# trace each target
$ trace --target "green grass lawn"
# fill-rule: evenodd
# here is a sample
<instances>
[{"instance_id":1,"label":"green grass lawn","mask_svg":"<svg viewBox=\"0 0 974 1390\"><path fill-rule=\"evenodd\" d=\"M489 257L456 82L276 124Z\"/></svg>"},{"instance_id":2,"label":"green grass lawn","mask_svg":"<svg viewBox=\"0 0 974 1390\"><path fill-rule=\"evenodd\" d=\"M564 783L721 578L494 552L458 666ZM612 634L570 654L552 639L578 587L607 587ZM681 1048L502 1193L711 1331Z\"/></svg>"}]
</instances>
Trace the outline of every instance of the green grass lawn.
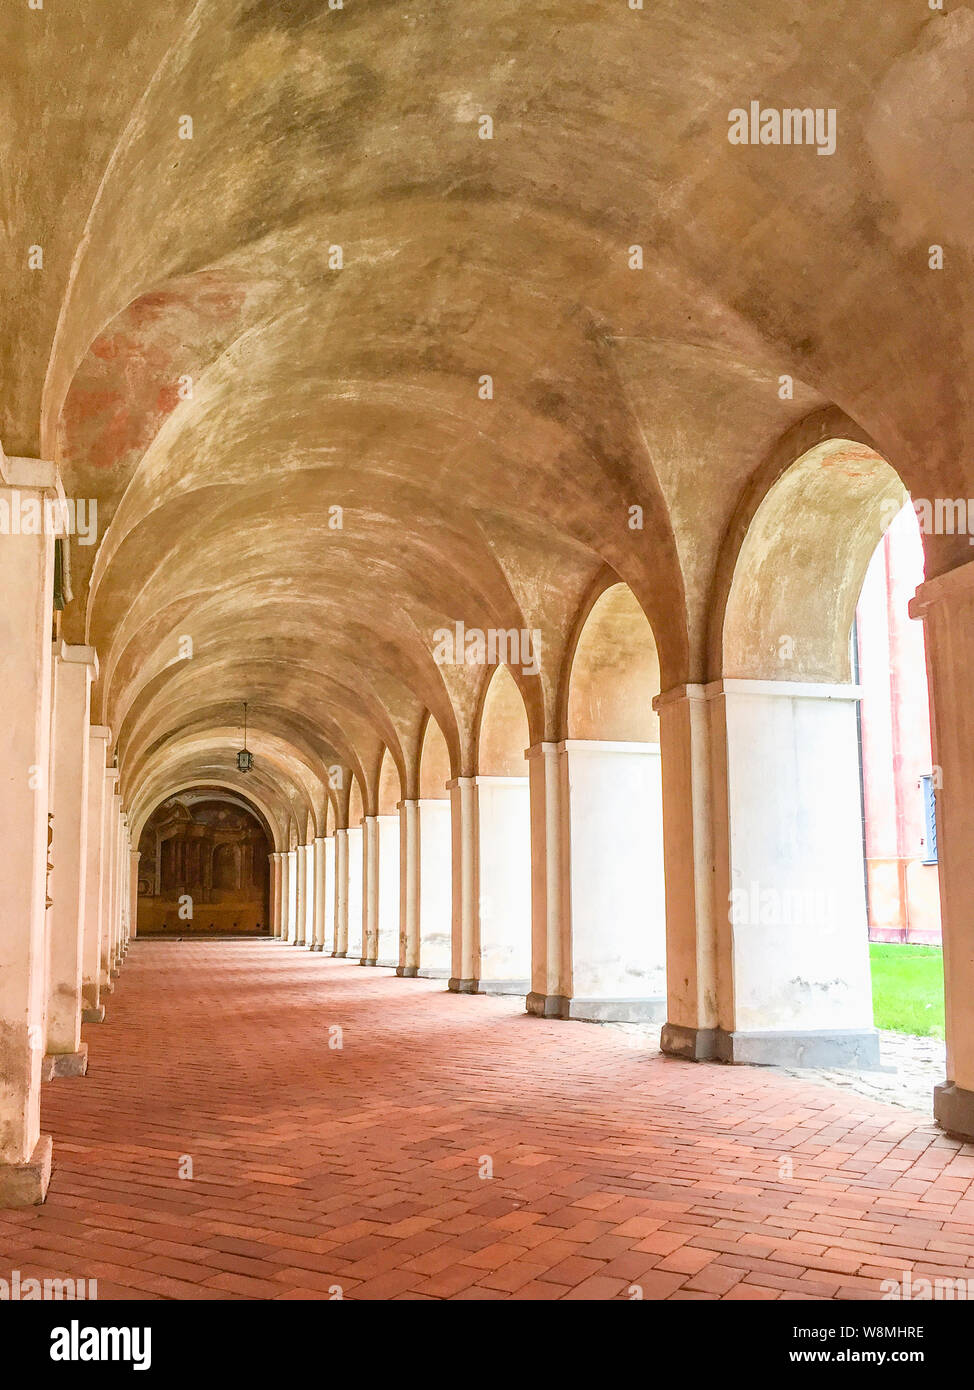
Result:
<instances>
[{"instance_id":1,"label":"green grass lawn","mask_svg":"<svg viewBox=\"0 0 974 1390\"><path fill-rule=\"evenodd\" d=\"M872 943L870 949L875 1027L919 1036L944 1037L943 961L941 947Z\"/></svg>"}]
</instances>

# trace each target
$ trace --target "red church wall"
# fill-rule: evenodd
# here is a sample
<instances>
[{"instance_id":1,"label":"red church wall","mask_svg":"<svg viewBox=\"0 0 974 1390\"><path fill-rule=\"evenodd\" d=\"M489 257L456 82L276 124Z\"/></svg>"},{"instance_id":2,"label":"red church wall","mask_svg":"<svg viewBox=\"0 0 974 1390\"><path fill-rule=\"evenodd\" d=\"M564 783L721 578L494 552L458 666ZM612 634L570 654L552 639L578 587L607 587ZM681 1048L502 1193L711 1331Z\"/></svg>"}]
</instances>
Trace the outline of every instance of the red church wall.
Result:
<instances>
[{"instance_id":1,"label":"red church wall","mask_svg":"<svg viewBox=\"0 0 974 1390\"><path fill-rule=\"evenodd\" d=\"M923 549L914 508L908 504L894 519L870 563L857 610L859 677L863 693L861 708L865 842L870 940L940 944L939 886L936 865L922 862L928 853L921 778L933 772L923 630L921 622L909 618L908 605L923 577Z\"/></svg>"}]
</instances>

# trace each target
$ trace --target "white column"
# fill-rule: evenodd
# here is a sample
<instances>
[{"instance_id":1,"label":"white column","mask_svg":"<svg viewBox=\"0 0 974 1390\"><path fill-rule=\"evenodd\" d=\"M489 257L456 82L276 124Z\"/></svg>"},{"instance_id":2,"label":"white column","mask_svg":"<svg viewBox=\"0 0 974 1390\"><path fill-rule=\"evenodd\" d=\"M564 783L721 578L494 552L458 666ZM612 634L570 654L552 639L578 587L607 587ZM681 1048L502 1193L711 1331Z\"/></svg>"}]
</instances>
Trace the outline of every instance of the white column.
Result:
<instances>
[{"instance_id":1,"label":"white column","mask_svg":"<svg viewBox=\"0 0 974 1390\"><path fill-rule=\"evenodd\" d=\"M82 1022L103 1022L105 1015L105 1006L101 999L101 973L104 877L105 769L111 732L106 726L91 726L88 732L89 747L87 793L87 862L85 884L82 1002Z\"/></svg>"},{"instance_id":2,"label":"white column","mask_svg":"<svg viewBox=\"0 0 974 1390\"><path fill-rule=\"evenodd\" d=\"M299 845L296 850L297 891L296 902L297 921L294 945L302 946L306 945L308 870L307 862L308 852L306 845Z\"/></svg>"},{"instance_id":3,"label":"white column","mask_svg":"<svg viewBox=\"0 0 974 1390\"><path fill-rule=\"evenodd\" d=\"M460 777L447 783L451 796L452 885L452 934L450 991L474 994L479 988L480 960L478 788L473 777Z\"/></svg>"},{"instance_id":4,"label":"white column","mask_svg":"<svg viewBox=\"0 0 974 1390\"><path fill-rule=\"evenodd\" d=\"M112 943L111 962L111 972L116 979L119 972L121 956L120 952L121 930L124 895L124 866L127 859L127 848L124 831L121 797L116 788L114 799L114 814L113 831L114 835L113 886L113 908L111 924Z\"/></svg>"},{"instance_id":5,"label":"white column","mask_svg":"<svg viewBox=\"0 0 974 1390\"><path fill-rule=\"evenodd\" d=\"M138 890L139 865L141 853L136 850L130 850L129 861L129 935L131 939L137 936Z\"/></svg>"},{"instance_id":6,"label":"white column","mask_svg":"<svg viewBox=\"0 0 974 1390\"><path fill-rule=\"evenodd\" d=\"M397 974L403 977L416 977L420 963L421 863L420 824L420 802L416 800L404 800L399 803L400 864L399 947Z\"/></svg>"},{"instance_id":7,"label":"white column","mask_svg":"<svg viewBox=\"0 0 974 1390\"><path fill-rule=\"evenodd\" d=\"M528 764L530 843L531 988L526 1000L527 1012L546 1017L568 1017L572 992L570 937L568 801L567 767L556 743L547 740L528 749L525 754Z\"/></svg>"},{"instance_id":8,"label":"white column","mask_svg":"<svg viewBox=\"0 0 974 1390\"><path fill-rule=\"evenodd\" d=\"M275 938L280 938L281 932L281 853L272 851L269 856L269 875L270 879L269 888L271 925L271 935Z\"/></svg>"},{"instance_id":9,"label":"white column","mask_svg":"<svg viewBox=\"0 0 974 1390\"><path fill-rule=\"evenodd\" d=\"M349 927L349 883L350 877L348 832L347 828L337 828L335 834L335 917L334 956L345 959L349 953L348 947Z\"/></svg>"},{"instance_id":10,"label":"white column","mask_svg":"<svg viewBox=\"0 0 974 1390\"><path fill-rule=\"evenodd\" d=\"M379 879L379 846L377 816L364 816L363 821L363 871L362 894L363 918L363 943L361 964L376 965L378 945Z\"/></svg>"},{"instance_id":11,"label":"white column","mask_svg":"<svg viewBox=\"0 0 974 1390\"><path fill-rule=\"evenodd\" d=\"M305 847L305 898L304 939L302 944L308 949L313 949L314 941L316 871L315 866L315 844L312 838Z\"/></svg>"},{"instance_id":12,"label":"white column","mask_svg":"<svg viewBox=\"0 0 974 1390\"><path fill-rule=\"evenodd\" d=\"M120 817L121 826L120 841L120 884L118 962L119 968L127 949L130 932L129 911L131 896L130 884L131 850L127 814L122 810Z\"/></svg>"},{"instance_id":13,"label":"white column","mask_svg":"<svg viewBox=\"0 0 974 1390\"><path fill-rule=\"evenodd\" d=\"M116 894L116 864L118 841L116 830L116 788L120 774L114 767L105 769L104 817L102 869L101 982L101 994L113 992L114 986L112 982L113 967L115 898Z\"/></svg>"},{"instance_id":14,"label":"white column","mask_svg":"<svg viewBox=\"0 0 974 1390\"><path fill-rule=\"evenodd\" d=\"M51 1139L40 1134L40 1078L44 1044L45 976L45 925L51 717L51 638L53 579L53 537L49 534L20 534L25 506L40 513L56 482L55 466L32 460L7 460L0 450L0 507L7 518L6 534L0 535L0 661L2 665L3 718L0 722L0 847L0 1037L3 1043L0 1070L0 1207L29 1205L44 1199L50 1173Z\"/></svg>"},{"instance_id":15,"label":"white column","mask_svg":"<svg viewBox=\"0 0 974 1390\"><path fill-rule=\"evenodd\" d=\"M54 786L54 836L51 879L50 940L45 1074L52 1076L84 1075L87 1063L87 1047L81 1043L82 987L87 866L89 723L90 687L97 674L97 659L93 648L59 644L55 655Z\"/></svg>"},{"instance_id":16,"label":"white column","mask_svg":"<svg viewBox=\"0 0 974 1390\"><path fill-rule=\"evenodd\" d=\"M281 902L280 940L286 944L289 938L290 904L290 858L287 850L280 853Z\"/></svg>"},{"instance_id":17,"label":"white column","mask_svg":"<svg viewBox=\"0 0 974 1390\"><path fill-rule=\"evenodd\" d=\"M704 686L695 684L675 688L656 697L652 703L660 718L664 858L666 893L667 1021L661 1036L661 1050L689 1060L706 1060L718 1056L722 974L718 969L718 915L714 882L715 841L714 810L721 797L727 799L723 767L713 758L709 707ZM726 909L720 920L726 926Z\"/></svg>"},{"instance_id":18,"label":"white column","mask_svg":"<svg viewBox=\"0 0 974 1390\"><path fill-rule=\"evenodd\" d=\"M399 960L399 932L401 901L400 866L400 833L399 815L376 816L377 899L376 910L376 961L379 966L396 968Z\"/></svg>"}]
</instances>

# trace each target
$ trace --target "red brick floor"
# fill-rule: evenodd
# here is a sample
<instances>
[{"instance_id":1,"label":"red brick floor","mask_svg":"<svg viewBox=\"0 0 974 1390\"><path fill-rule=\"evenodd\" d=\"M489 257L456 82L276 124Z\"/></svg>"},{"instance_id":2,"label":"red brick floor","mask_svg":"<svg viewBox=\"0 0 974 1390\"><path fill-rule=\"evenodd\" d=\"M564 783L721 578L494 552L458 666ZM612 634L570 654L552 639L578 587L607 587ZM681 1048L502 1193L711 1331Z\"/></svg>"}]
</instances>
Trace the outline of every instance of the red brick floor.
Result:
<instances>
[{"instance_id":1,"label":"red brick floor","mask_svg":"<svg viewBox=\"0 0 974 1390\"><path fill-rule=\"evenodd\" d=\"M525 1017L516 1000L449 995L438 982L409 980L269 942L134 943L103 1024L85 1028L91 1056L88 1078L50 1082L44 1092L44 1127L55 1138L55 1170L45 1206L0 1214L0 1276L97 1278L100 1298L327 1298L336 1285L351 1299L614 1299L746 1299L878 1297L883 1279L974 1276L974 1148L949 1140L921 1116L765 1070L687 1064L637 1051L615 1030ZM183 1154L193 1158L193 1179L178 1177ZM328 1044L334 1027L341 1028L341 1050Z\"/></svg>"}]
</instances>

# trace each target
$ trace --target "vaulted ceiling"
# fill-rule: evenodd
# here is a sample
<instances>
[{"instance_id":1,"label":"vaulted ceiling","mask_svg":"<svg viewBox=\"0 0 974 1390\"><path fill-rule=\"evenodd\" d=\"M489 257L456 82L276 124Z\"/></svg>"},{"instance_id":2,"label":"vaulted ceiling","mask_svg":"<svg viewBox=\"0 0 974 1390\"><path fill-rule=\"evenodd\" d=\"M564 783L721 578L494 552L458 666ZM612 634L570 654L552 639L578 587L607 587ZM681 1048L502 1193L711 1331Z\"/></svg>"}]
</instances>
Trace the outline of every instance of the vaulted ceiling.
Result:
<instances>
[{"instance_id":1,"label":"vaulted ceiling","mask_svg":"<svg viewBox=\"0 0 974 1390\"><path fill-rule=\"evenodd\" d=\"M0 439L7 453L57 459L68 497L98 499L98 545L71 544L66 639L96 645L101 665L92 718L112 727L126 798L144 804L194 782L234 787L242 700L249 700L260 795L279 825L323 820L333 765L353 771L373 797L384 746L413 794L425 718L440 723L456 770L472 770L484 672L436 665L433 633L444 624L538 628L545 639L541 676L522 678L532 738L555 737L562 662L575 616L608 574L628 582L654 628L664 686L713 676L712 616L723 552L743 499L792 438L796 455L833 432L874 445L916 494L972 495L970 383L974 220L974 11L905 0L870 7L796 0L647 0L641 11L620 0L392 4L377 0L119 0L3 8L2 296ZM750 104L836 109L837 151L729 144L728 111ZM928 573L970 557L953 537L928 555ZM930 245L944 246L944 270L930 270Z\"/></svg>"}]
</instances>

